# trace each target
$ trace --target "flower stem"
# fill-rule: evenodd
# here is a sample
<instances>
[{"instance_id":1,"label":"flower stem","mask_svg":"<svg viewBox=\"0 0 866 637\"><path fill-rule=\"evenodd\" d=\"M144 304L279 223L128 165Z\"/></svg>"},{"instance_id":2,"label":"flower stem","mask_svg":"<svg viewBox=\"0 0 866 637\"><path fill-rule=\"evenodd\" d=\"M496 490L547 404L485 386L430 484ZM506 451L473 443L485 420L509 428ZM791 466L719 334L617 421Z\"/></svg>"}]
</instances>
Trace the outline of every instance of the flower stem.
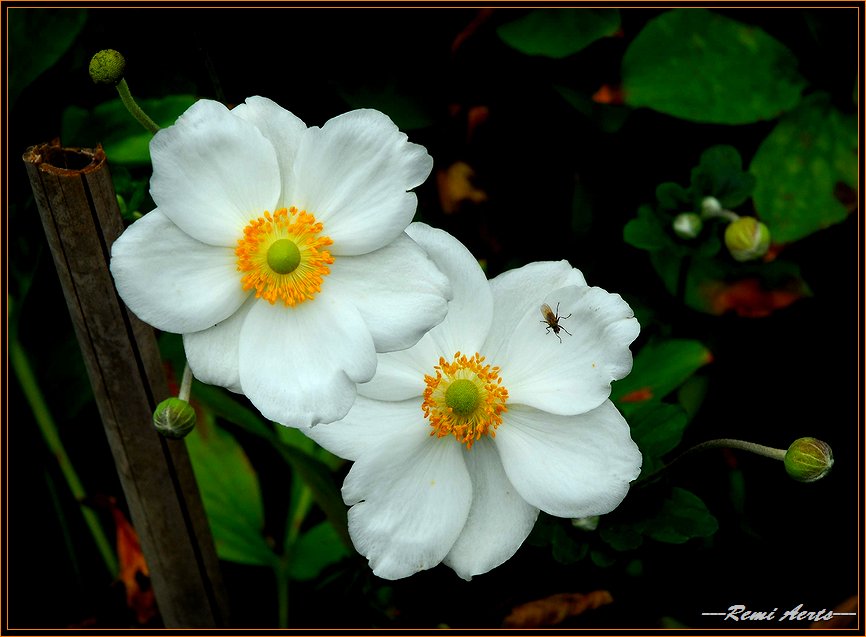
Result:
<instances>
[{"instance_id":1,"label":"flower stem","mask_svg":"<svg viewBox=\"0 0 866 637\"><path fill-rule=\"evenodd\" d=\"M746 451L769 458L784 461L787 450L774 448L736 439L715 439L701 443L690 448L659 469L637 481L641 484L645 484L657 479L683 458L698 452L710 449L725 448L736 449Z\"/></svg>"},{"instance_id":2,"label":"flower stem","mask_svg":"<svg viewBox=\"0 0 866 637\"><path fill-rule=\"evenodd\" d=\"M178 398L184 401L189 401L191 389L191 385L193 377L191 369L187 361L184 367L184 370L180 387L179 389Z\"/></svg>"},{"instance_id":3,"label":"flower stem","mask_svg":"<svg viewBox=\"0 0 866 637\"><path fill-rule=\"evenodd\" d=\"M63 446L58 430L39 386L25 350L14 334L10 334L8 356L14 373L23 392L46 444L58 463L62 474L74 498L81 506L82 514L107 569L112 576L117 576L119 571L116 557L109 541L105 535L95 512L81 503L86 496L86 492Z\"/></svg>"},{"instance_id":4,"label":"flower stem","mask_svg":"<svg viewBox=\"0 0 866 637\"><path fill-rule=\"evenodd\" d=\"M122 102L132 116L146 129L152 134L154 134L161 129L141 108L135 101L132 96L126 80L122 78L116 86L116 88Z\"/></svg>"},{"instance_id":5,"label":"flower stem","mask_svg":"<svg viewBox=\"0 0 866 637\"><path fill-rule=\"evenodd\" d=\"M722 210L705 211L702 214L703 219L718 218L724 219L730 222L735 221L739 219L739 215L731 211L724 209L720 209Z\"/></svg>"}]
</instances>

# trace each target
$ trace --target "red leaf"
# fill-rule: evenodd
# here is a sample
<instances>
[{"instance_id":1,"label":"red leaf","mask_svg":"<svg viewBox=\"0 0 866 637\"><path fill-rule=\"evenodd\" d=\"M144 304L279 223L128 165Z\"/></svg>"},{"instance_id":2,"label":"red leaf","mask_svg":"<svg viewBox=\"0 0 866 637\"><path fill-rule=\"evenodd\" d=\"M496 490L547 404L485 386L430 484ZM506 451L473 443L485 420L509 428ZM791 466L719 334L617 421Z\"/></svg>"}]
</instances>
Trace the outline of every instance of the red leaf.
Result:
<instances>
[{"instance_id":1,"label":"red leaf","mask_svg":"<svg viewBox=\"0 0 866 637\"><path fill-rule=\"evenodd\" d=\"M531 628L556 625L568 618L613 602L613 598L609 592L604 590L598 590L586 594L574 593L563 593L526 603L515 607L503 622L503 627L512 628Z\"/></svg>"}]
</instances>

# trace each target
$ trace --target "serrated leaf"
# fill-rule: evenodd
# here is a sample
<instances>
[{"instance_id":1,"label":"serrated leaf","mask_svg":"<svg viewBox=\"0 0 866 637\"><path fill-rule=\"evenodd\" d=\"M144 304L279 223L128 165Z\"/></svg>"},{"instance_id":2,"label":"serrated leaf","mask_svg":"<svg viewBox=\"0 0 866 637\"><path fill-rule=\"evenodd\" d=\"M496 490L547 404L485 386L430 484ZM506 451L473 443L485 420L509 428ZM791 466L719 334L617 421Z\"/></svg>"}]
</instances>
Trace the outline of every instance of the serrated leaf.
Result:
<instances>
[{"instance_id":1,"label":"serrated leaf","mask_svg":"<svg viewBox=\"0 0 866 637\"><path fill-rule=\"evenodd\" d=\"M318 576L325 567L337 562L350 553L342 539L331 524L324 522L315 526L300 537L293 547L288 569L288 576L296 580L310 580Z\"/></svg>"},{"instance_id":2,"label":"serrated leaf","mask_svg":"<svg viewBox=\"0 0 866 637\"><path fill-rule=\"evenodd\" d=\"M277 557L270 548L262 533L264 522L264 509L258 479L243 450L230 434L216 426L211 415L200 412L198 424L185 440L219 557L225 560L246 564L275 566Z\"/></svg>"},{"instance_id":3,"label":"serrated leaf","mask_svg":"<svg viewBox=\"0 0 866 637\"><path fill-rule=\"evenodd\" d=\"M675 211L688 211L692 204L692 197L689 191L681 186L673 182L666 182L659 185L656 189L656 197L660 206L664 209Z\"/></svg>"},{"instance_id":4,"label":"serrated leaf","mask_svg":"<svg viewBox=\"0 0 866 637\"><path fill-rule=\"evenodd\" d=\"M646 535L660 542L680 544L697 537L707 537L713 535L718 529L718 522L700 498L689 491L676 487L671 490L671 495L665 500L660 511L643 525L643 530Z\"/></svg>"},{"instance_id":5,"label":"serrated leaf","mask_svg":"<svg viewBox=\"0 0 866 637\"><path fill-rule=\"evenodd\" d=\"M812 233L844 220L850 210L833 195L839 182L856 189L858 161L856 116L844 115L833 107L827 94L816 94L803 102L800 108L784 117L759 147L750 165L750 170L757 179L753 200L758 215L769 228L773 242L784 243L799 240Z\"/></svg>"},{"instance_id":6,"label":"serrated leaf","mask_svg":"<svg viewBox=\"0 0 866 637\"><path fill-rule=\"evenodd\" d=\"M702 154L698 165L691 173L691 188L695 196L699 201L708 196L716 197L724 208L734 208L740 205L750 197L755 187L755 177L751 174L742 170L742 160L740 154L734 147L727 145L718 145L705 150ZM701 202L695 201L697 207Z\"/></svg>"},{"instance_id":7,"label":"serrated leaf","mask_svg":"<svg viewBox=\"0 0 866 637\"><path fill-rule=\"evenodd\" d=\"M41 8L8 8L9 57L7 66L9 73L9 102L14 104L21 92L44 72L53 66L72 45L86 22L88 12L84 9L52 8L47 9ZM83 75L82 81L87 80L87 76Z\"/></svg>"},{"instance_id":8,"label":"serrated leaf","mask_svg":"<svg viewBox=\"0 0 866 637\"><path fill-rule=\"evenodd\" d=\"M806 84L797 70L797 59L786 47L759 28L744 24L703 9L671 9L647 23L628 48L622 62L622 81L625 102L634 107L647 107L672 116L692 121L722 124L743 124L772 119L795 107Z\"/></svg>"},{"instance_id":9,"label":"serrated leaf","mask_svg":"<svg viewBox=\"0 0 866 637\"><path fill-rule=\"evenodd\" d=\"M629 220L624 227L623 236L625 242L635 247L643 250L654 251L667 247L671 244L671 240L661 225L657 216L648 206L640 206L637 218Z\"/></svg>"},{"instance_id":10,"label":"serrated leaf","mask_svg":"<svg viewBox=\"0 0 866 637\"><path fill-rule=\"evenodd\" d=\"M600 534L601 539L616 551L626 551L638 548L643 542L643 537L641 533L631 525L621 524L614 524L616 525L606 526L601 529Z\"/></svg>"},{"instance_id":11,"label":"serrated leaf","mask_svg":"<svg viewBox=\"0 0 866 637\"><path fill-rule=\"evenodd\" d=\"M527 55L536 55L554 58L563 58L577 53L593 42L603 37L613 35L621 27L618 9L600 9L546 8L531 11L521 18L499 26L496 33L507 45Z\"/></svg>"},{"instance_id":12,"label":"serrated leaf","mask_svg":"<svg viewBox=\"0 0 866 637\"><path fill-rule=\"evenodd\" d=\"M583 542L579 542L572 538L564 527L559 524L553 527L551 534L552 556L558 562L565 564L572 564L584 558L588 550L588 544Z\"/></svg>"}]
</instances>

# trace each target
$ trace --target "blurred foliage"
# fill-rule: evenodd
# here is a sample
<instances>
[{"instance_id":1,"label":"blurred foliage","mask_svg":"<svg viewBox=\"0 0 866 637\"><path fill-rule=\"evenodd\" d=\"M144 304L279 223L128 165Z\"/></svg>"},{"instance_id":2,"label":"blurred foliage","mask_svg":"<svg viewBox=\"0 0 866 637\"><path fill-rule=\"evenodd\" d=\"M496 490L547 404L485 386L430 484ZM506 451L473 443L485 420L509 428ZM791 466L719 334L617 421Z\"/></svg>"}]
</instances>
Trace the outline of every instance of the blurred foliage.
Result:
<instances>
[{"instance_id":1,"label":"blurred foliage","mask_svg":"<svg viewBox=\"0 0 866 637\"><path fill-rule=\"evenodd\" d=\"M548 8L534 10L517 20L502 25L497 28L497 33L504 42L521 53L556 58L563 58L577 53L593 42L603 37L612 35L617 32L620 26L619 10L615 9L557 9Z\"/></svg>"},{"instance_id":2,"label":"blurred foliage","mask_svg":"<svg viewBox=\"0 0 866 637\"><path fill-rule=\"evenodd\" d=\"M194 100L205 96L232 105L255 93L268 96L316 126L348 107L381 109L435 159L434 175L419 189L418 218L450 231L471 249L491 277L534 260L569 259L594 284L625 295L643 326L630 375L613 384L611 397L626 418L643 457L643 471L621 507L599 519L566 521L541 514L525 546L507 563L467 584L443 566L395 583L376 578L352 549L339 485L349 466L297 432L263 420L242 396L195 382L191 398L200 424L186 440L240 626L372 626L390 629L438 626L498 627L528 602L555 600L549 614L563 627L702 627L695 610L727 607L732 590L720 573L739 561L743 594L776 605L802 593L827 606L851 593L847 527L854 519L844 471L846 450L828 484L792 487L759 462L710 453L699 467L678 461L675 472L664 468L686 448L706 438L736 435L782 446L793 436L825 433L832 441L851 441L849 399L838 378L855 378L844 314L852 309L851 226L858 199L855 32L852 11L712 9L582 9L293 10L211 12L153 10L137 13L146 29L129 29L129 11L13 9L9 10L9 93L12 154L59 135L66 145L105 146L121 211L127 223L154 208L149 193L149 136L126 112L110 88L92 86L85 69L93 51L112 46L127 55L130 86L142 108L161 126L170 125ZM9 208L9 289L17 330L58 424L60 437L89 492L121 497L92 398L26 182L13 172ZM134 614L106 611L124 600L93 604L110 582L87 580L78 564L94 559L77 499L50 485L63 483L52 456L25 425L33 416L13 382L11 445L28 452L12 456L12 510L25 535L49 537L13 565L20 591L9 599L33 625L44 626L44 572L67 581L68 599L55 600L49 625L135 626ZM737 263L724 247L725 216L705 217L695 238L683 239L672 226L681 213L701 215L708 196L733 215L756 216L768 226L773 246L761 260ZM791 550L821 545L835 571L805 592ZM178 378L185 364L179 336L160 336L169 375ZM582 614L574 589L611 593L614 602ZM817 524L795 525L787 513L811 507L839 512ZM430 604L444 589L473 605ZM30 503L54 501L44 517ZM159 25L161 46L155 47L151 28Z\"/></svg>"},{"instance_id":3,"label":"blurred foliage","mask_svg":"<svg viewBox=\"0 0 866 637\"><path fill-rule=\"evenodd\" d=\"M635 107L648 107L663 113L693 121L722 124L744 124L774 118L797 105L806 82L797 71L797 59L786 47L763 31L703 9L680 9L666 12L649 22L631 44L623 57L622 66L623 91L626 103Z\"/></svg>"}]
</instances>

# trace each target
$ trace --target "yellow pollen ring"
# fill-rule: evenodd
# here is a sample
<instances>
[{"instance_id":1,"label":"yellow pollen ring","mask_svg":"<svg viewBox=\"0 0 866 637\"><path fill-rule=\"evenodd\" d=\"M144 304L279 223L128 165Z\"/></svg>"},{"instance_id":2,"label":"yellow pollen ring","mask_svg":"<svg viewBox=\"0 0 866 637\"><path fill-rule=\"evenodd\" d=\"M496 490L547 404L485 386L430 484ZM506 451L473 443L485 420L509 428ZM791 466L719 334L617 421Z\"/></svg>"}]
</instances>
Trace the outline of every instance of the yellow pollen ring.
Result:
<instances>
[{"instance_id":1,"label":"yellow pollen ring","mask_svg":"<svg viewBox=\"0 0 866 637\"><path fill-rule=\"evenodd\" d=\"M431 436L443 437L451 434L470 451L473 444L485 434L495 438L495 431L502 421L501 414L507 410L506 404L508 393L499 376L500 368L482 364L485 358L476 353L470 358L457 351L450 363L440 356L438 365L434 367L435 376L426 375L424 397L422 409L432 428ZM467 383L471 383L477 392L467 389Z\"/></svg>"},{"instance_id":2,"label":"yellow pollen ring","mask_svg":"<svg viewBox=\"0 0 866 637\"><path fill-rule=\"evenodd\" d=\"M324 277L330 273L328 266L335 260L325 248L333 243L329 236L322 235L323 225L310 213L292 208L288 209L282 208L273 213L265 211L261 217L254 219L246 226L235 250L238 271L242 273L241 283L244 290L255 290L255 298L262 298L273 304L280 300L287 306L293 306L312 298L320 292Z\"/></svg>"}]
</instances>

